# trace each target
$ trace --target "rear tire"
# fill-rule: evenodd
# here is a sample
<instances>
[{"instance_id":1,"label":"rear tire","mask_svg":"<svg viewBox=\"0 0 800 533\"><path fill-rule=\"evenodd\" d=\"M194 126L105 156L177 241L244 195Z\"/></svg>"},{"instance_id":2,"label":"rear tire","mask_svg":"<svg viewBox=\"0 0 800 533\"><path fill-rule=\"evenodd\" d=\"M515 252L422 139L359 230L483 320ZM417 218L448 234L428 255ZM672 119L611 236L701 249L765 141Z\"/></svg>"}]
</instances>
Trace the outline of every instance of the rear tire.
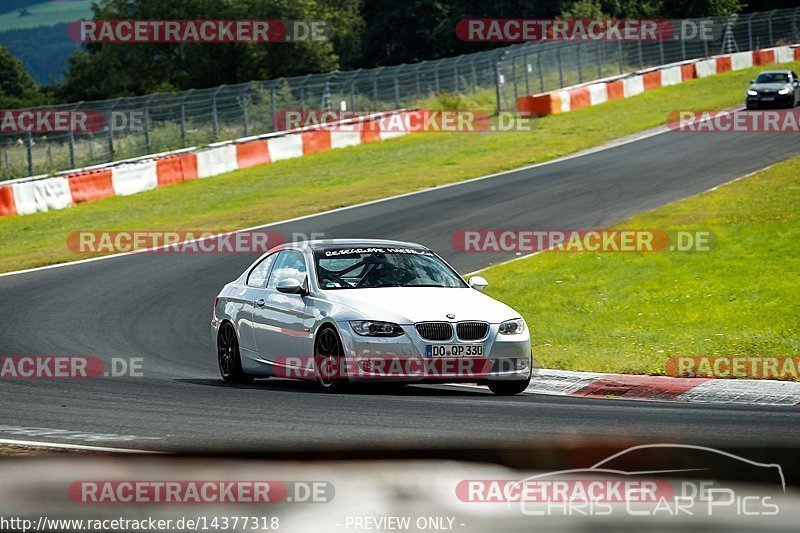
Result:
<instances>
[{"instance_id":1,"label":"rear tire","mask_svg":"<svg viewBox=\"0 0 800 533\"><path fill-rule=\"evenodd\" d=\"M488 384L489 389L496 395L501 396L514 396L526 390L530 383L531 380L530 375L526 380L503 381L490 381Z\"/></svg>"},{"instance_id":2,"label":"rear tire","mask_svg":"<svg viewBox=\"0 0 800 533\"><path fill-rule=\"evenodd\" d=\"M342 365L344 354L342 344L336 331L331 327L325 327L318 334L314 344L314 369L317 382L321 389L327 392L336 393L345 391L350 384Z\"/></svg>"},{"instance_id":3,"label":"rear tire","mask_svg":"<svg viewBox=\"0 0 800 533\"><path fill-rule=\"evenodd\" d=\"M221 376L224 382L229 383L236 383L243 384L252 383L253 378L244 373L242 369L238 340L233 325L228 322L224 322L220 328L217 339L218 363Z\"/></svg>"}]
</instances>

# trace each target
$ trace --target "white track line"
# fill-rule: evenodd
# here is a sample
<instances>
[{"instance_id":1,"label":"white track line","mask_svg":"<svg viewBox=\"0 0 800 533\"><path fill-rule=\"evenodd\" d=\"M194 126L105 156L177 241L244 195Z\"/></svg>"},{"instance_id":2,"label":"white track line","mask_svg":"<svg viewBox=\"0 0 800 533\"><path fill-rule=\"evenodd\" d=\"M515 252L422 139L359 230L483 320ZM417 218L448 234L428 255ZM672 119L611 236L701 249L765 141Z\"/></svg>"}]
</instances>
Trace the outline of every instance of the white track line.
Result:
<instances>
[{"instance_id":1,"label":"white track line","mask_svg":"<svg viewBox=\"0 0 800 533\"><path fill-rule=\"evenodd\" d=\"M39 441L15 440L11 439L0 439L0 444L19 446L43 448L64 449L104 452L126 453L147 454L158 454L165 452L108 447L60 443L56 443Z\"/></svg>"}]
</instances>

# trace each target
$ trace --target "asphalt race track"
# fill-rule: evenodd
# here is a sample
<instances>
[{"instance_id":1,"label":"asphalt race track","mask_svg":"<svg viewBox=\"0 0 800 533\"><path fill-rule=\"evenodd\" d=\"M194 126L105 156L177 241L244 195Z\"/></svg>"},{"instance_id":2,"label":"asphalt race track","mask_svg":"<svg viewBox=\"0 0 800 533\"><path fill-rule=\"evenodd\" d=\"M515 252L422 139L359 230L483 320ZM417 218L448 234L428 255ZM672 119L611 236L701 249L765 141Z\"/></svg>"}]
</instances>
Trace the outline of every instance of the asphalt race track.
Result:
<instances>
[{"instance_id":1,"label":"asphalt race track","mask_svg":"<svg viewBox=\"0 0 800 533\"><path fill-rule=\"evenodd\" d=\"M32 440L156 450L339 446L422 445L473 445L532 442L551 439L644 438L671 442L800 445L800 410L791 408L730 406L551 397L531 395L500 399L483 390L443 386L415 386L394 392L367 391L336 397L318 392L312 384L275 380L258 381L250 386L226 386L219 380L208 328L213 298L222 285L237 276L254 258L246 255L172 254L138 254L0 278L0 355L92 355L104 358L143 358L143 378L68 380L8 380L0 382L0 439ZM799 153L798 139L791 135L665 133L590 154L494 177L321 215L270 228L287 233L324 232L327 238L368 237L412 240L430 245L464 273L508 257L453 252L451 234L462 229L547 229L603 227L655 207L700 192Z\"/></svg>"}]
</instances>

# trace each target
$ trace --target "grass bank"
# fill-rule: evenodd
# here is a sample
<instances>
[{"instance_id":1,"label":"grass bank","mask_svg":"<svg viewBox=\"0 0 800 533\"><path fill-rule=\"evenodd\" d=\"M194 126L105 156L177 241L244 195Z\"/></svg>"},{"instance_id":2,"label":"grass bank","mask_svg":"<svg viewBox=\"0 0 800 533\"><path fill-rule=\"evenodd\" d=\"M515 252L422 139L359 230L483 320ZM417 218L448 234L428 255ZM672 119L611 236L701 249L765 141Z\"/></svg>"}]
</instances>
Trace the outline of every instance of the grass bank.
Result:
<instances>
[{"instance_id":1,"label":"grass bank","mask_svg":"<svg viewBox=\"0 0 800 533\"><path fill-rule=\"evenodd\" d=\"M128 197L116 197L63 210L18 217L0 217L0 272L70 261L84 257L70 252L65 243L71 231L92 230L201 230L220 231L247 227L466 179L547 160L602 144L616 138L664 124L668 113L676 109L710 109L727 107L742 103L744 89L759 68L729 73L659 89L629 99L612 101L596 107L536 120L530 132L483 134L455 133L416 134L390 141L332 151L160 189Z\"/></svg>"},{"instance_id":2,"label":"grass bank","mask_svg":"<svg viewBox=\"0 0 800 533\"><path fill-rule=\"evenodd\" d=\"M482 273L490 282L487 292L518 309L532 326L534 356L544 368L643 374L664 374L667 359L673 356L800 356L800 250L797 245L800 235L800 158L795 158L738 181L640 215L616 227L622 228L710 231L716 235L716 247L710 252L618 253L545 253L491 268Z\"/></svg>"}]
</instances>

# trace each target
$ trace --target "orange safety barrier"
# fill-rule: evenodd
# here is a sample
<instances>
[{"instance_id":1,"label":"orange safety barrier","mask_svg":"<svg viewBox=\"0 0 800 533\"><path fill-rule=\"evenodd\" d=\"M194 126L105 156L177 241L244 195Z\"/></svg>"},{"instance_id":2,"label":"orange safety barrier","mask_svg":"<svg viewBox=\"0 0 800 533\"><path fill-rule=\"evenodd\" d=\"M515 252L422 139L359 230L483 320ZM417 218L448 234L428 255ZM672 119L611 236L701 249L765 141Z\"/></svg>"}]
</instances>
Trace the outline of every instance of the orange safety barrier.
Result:
<instances>
[{"instance_id":1,"label":"orange safety barrier","mask_svg":"<svg viewBox=\"0 0 800 533\"><path fill-rule=\"evenodd\" d=\"M12 187L5 186L0 188L0 216L15 215L16 213L16 209Z\"/></svg>"},{"instance_id":2,"label":"orange safety barrier","mask_svg":"<svg viewBox=\"0 0 800 533\"><path fill-rule=\"evenodd\" d=\"M800 61L800 47L795 47L794 49L793 47L794 53L794 60L796 61Z\"/></svg>"},{"instance_id":3,"label":"orange safety barrier","mask_svg":"<svg viewBox=\"0 0 800 533\"><path fill-rule=\"evenodd\" d=\"M321 130L310 131L302 133L303 155L313 154L314 153L323 152L331 150L331 134L330 130L325 129Z\"/></svg>"},{"instance_id":4,"label":"orange safety barrier","mask_svg":"<svg viewBox=\"0 0 800 533\"><path fill-rule=\"evenodd\" d=\"M522 116L543 116L561 113L561 99L557 91L529 96L524 96L517 99L518 114Z\"/></svg>"},{"instance_id":5,"label":"orange safety barrier","mask_svg":"<svg viewBox=\"0 0 800 533\"><path fill-rule=\"evenodd\" d=\"M662 74L660 70L649 72L643 74L643 82L644 90L646 91L661 87L662 85Z\"/></svg>"},{"instance_id":6,"label":"orange safety barrier","mask_svg":"<svg viewBox=\"0 0 800 533\"><path fill-rule=\"evenodd\" d=\"M186 154L180 155L177 158L180 159L182 176L184 181L198 179L197 160L197 155L193 153Z\"/></svg>"},{"instance_id":7,"label":"orange safety barrier","mask_svg":"<svg viewBox=\"0 0 800 533\"><path fill-rule=\"evenodd\" d=\"M618 80L607 83L607 94L609 100L616 99L624 98L624 84L622 80Z\"/></svg>"},{"instance_id":8,"label":"orange safety barrier","mask_svg":"<svg viewBox=\"0 0 800 533\"><path fill-rule=\"evenodd\" d=\"M363 144L380 141L380 122L376 120L371 120L369 121L364 121L359 124L360 132L360 142Z\"/></svg>"},{"instance_id":9,"label":"orange safety barrier","mask_svg":"<svg viewBox=\"0 0 800 533\"><path fill-rule=\"evenodd\" d=\"M682 81L685 81L696 78L696 69L694 63L681 66L681 75Z\"/></svg>"},{"instance_id":10,"label":"orange safety barrier","mask_svg":"<svg viewBox=\"0 0 800 533\"><path fill-rule=\"evenodd\" d=\"M570 90L569 89L570 101L570 111L590 106L591 102L590 97L590 92L588 87L580 87Z\"/></svg>"},{"instance_id":11,"label":"orange safety barrier","mask_svg":"<svg viewBox=\"0 0 800 533\"><path fill-rule=\"evenodd\" d=\"M775 50L758 50L753 52L753 65L766 65L775 63Z\"/></svg>"},{"instance_id":12,"label":"orange safety barrier","mask_svg":"<svg viewBox=\"0 0 800 533\"><path fill-rule=\"evenodd\" d=\"M236 144L236 155L238 168L248 168L259 165L270 163L270 159L268 145L267 141L263 140L259 140Z\"/></svg>"},{"instance_id":13,"label":"orange safety barrier","mask_svg":"<svg viewBox=\"0 0 800 533\"><path fill-rule=\"evenodd\" d=\"M732 61L730 56L725 57L718 57L716 60L717 74L725 72L728 72L732 70Z\"/></svg>"},{"instance_id":14,"label":"orange safety barrier","mask_svg":"<svg viewBox=\"0 0 800 533\"><path fill-rule=\"evenodd\" d=\"M157 159L157 172L158 186L161 187L183 182L183 175L181 167L181 162L179 158L175 156L169 156Z\"/></svg>"},{"instance_id":15,"label":"orange safety barrier","mask_svg":"<svg viewBox=\"0 0 800 533\"><path fill-rule=\"evenodd\" d=\"M112 171L108 169L80 173L67 176L73 203L90 202L115 195L112 179Z\"/></svg>"}]
</instances>

